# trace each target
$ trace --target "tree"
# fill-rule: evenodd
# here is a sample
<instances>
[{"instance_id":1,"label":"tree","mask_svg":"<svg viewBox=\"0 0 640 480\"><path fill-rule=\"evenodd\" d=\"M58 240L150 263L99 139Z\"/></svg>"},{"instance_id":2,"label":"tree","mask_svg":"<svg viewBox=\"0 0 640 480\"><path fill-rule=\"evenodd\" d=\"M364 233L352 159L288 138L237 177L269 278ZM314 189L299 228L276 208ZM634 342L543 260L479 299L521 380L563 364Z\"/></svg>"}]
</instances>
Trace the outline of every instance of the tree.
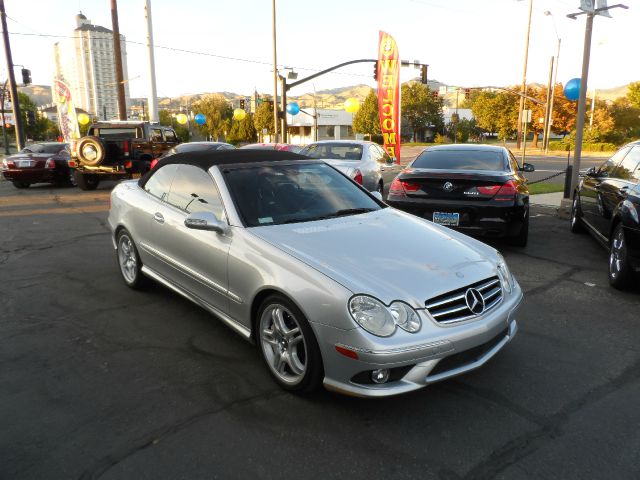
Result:
<instances>
[{"instance_id":1,"label":"tree","mask_svg":"<svg viewBox=\"0 0 640 480\"><path fill-rule=\"evenodd\" d=\"M232 120L231 128L227 136L227 142L235 144L242 142L254 143L257 139L257 133L254 124L253 114L247 114L243 120L240 121Z\"/></svg>"},{"instance_id":2,"label":"tree","mask_svg":"<svg viewBox=\"0 0 640 480\"><path fill-rule=\"evenodd\" d=\"M161 125L168 126L172 127L175 131L179 139L183 142L188 142L190 139L189 130L188 126L179 124L175 119L173 115L169 110L165 109L161 109L159 112L159 122Z\"/></svg>"},{"instance_id":3,"label":"tree","mask_svg":"<svg viewBox=\"0 0 640 480\"><path fill-rule=\"evenodd\" d=\"M518 97L508 92L483 92L474 93L470 100L472 112L476 121L477 127L490 133L497 133L499 138L505 141L515 133L517 129L518 111Z\"/></svg>"},{"instance_id":4,"label":"tree","mask_svg":"<svg viewBox=\"0 0 640 480\"><path fill-rule=\"evenodd\" d=\"M360 108L353 118L353 129L355 133L367 134L371 136L381 134L378 105L378 98L374 90L372 88Z\"/></svg>"},{"instance_id":5,"label":"tree","mask_svg":"<svg viewBox=\"0 0 640 480\"><path fill-rule=\"evenodd\" d=\"M413 131L413 139L416 141L418 132L423 131L429 127L433 127L436 131L440 130L443 124L443 100L439 97L435 97L429 87L421 83L415 82L406 83L401 86L401 95L402 115L407 121Z\"/></svg>"},{"instance_id":6,"label":"tree","mask_svg":"<svg viewBox=\"0 0 640 480\"><path fill-rule=\"evenodd\" d=\"M253 120L254 126L258 133L262 135L265 128L269 135L274 135L273 108L271 103L262 101L262 103L257 106L255 114L253 116Z\"/></svg>"},{"instance_id":7,"label":"tree","mask_svg":"<svg viewBox=\"0 0 640 480\"><path fill-rule=\"evenodd\" d=\"M21 112L23 121L23 126L26 139L37 140L45 140L49 138L47 136L51 129L52 122L47 117L38 115L37 106L26 93L18 92L19 102ZM28 115L32 114L35 121L33 125L29 125L26 120Z\"/></svg>"},{"instance_id":8,"label":"tree","mask_svg":"<svg viewBox=\"0 0 640 480\"><path fill-rule=\"evenodd\" d=\"M233 109L226 99L220 95L209 95L194 104L192 110L205 115L206 120L204 125L198 127L201 133L210 136L219 140L226 136L231 126L231 120L233 113Z\"/></svg>"},{"instance_id":9,"label":"tree","mask_svg":"<svg viewBox=\"0 0 640 480\"><path fill-rule=\"evenodd\" d=\"M618 143L622 143L627 139L636 137L640 137L640 107L634 107L628 97L622 97L615 100L611 108L611 113L614 123L614 130L609 136L608 140Z\"/></svg>"},{"instance_id":10,"label":"tree","mask_svg":"<svg viewBox=\"0 0 640 480\"><path fill-rule=\"evenodd\" d=\"M628 87L628 91L626 96L632 106L636 108L640 108L640 82L636 82L630 83Z\"/></svg>"}]
</instances>

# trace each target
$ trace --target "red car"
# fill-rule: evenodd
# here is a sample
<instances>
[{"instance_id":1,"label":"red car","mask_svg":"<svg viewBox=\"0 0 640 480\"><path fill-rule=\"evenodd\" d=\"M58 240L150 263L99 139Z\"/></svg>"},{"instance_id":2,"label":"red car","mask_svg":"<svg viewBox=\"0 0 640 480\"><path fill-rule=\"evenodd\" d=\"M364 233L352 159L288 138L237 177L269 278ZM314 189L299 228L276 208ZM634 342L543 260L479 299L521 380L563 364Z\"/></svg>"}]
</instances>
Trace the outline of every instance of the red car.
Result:
<instances>
[{"instance_id":1,"label":"red car","mask_svg":"<svg viewBox=\"0 0 640 480\"><path fill-rule=\"evenodd\" d=\"M2 160L2 173L5 179L11 181L16 188L26 188L35 183L53 183L57 185L72 185L71 172L67 163L70 157L68 144L56 142L45 142L31 144L25 147L21 151Z\"/></svg>"}]
</instances>

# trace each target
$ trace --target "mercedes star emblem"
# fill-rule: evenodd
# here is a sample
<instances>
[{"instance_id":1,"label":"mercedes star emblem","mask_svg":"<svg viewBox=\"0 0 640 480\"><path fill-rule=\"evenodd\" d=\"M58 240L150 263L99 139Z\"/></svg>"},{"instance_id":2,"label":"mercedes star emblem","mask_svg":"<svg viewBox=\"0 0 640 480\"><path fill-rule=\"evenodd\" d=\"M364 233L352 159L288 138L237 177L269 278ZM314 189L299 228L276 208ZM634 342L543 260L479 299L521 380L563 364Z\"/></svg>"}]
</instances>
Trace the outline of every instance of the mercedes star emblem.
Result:
<instances>
[{"instance_id":1,"label":"mercedes star emblem","mask_svg":"<svg viewBox=\"0 0 640 480\"><path fill-rule=\"evenodd\" d=\"M447 181L448 182L445 182L443 186L443 190L447 192L451 192L454 188L453 184L451 182Z\"/></svg>"},{"instance_id":2,"label":"mercedes star emblem","mask_svg":"<svg viewBox=\"0 0 640 480\"><path fill-rule=\"evenodd\" d=\"M465 297L466 304L470 311L476 315L480 315L484 311L485 307L485 303L484 298L480 291L474 288L470 288L466 290Z\"/></svg>"}]
</instances>

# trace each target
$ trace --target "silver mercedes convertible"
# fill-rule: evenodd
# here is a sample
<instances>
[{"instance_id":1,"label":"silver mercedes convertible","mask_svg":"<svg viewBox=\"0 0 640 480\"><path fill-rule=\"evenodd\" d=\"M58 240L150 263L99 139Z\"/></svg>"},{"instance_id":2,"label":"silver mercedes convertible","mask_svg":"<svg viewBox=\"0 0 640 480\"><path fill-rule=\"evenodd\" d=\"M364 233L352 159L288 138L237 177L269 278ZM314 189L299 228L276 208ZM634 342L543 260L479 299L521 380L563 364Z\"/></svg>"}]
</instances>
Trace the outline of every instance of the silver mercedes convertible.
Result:
<instances>
[{"instance_id":1,"label":"silver mercedes convertible","mask_svg":"<svg viewBox=\"0 0 640 480\"><path fill-rule=\"evenodd\" d=\"M206 309L246 339L255 343L272 377L286 390L309 391L321 386L347 394L372 397L404 393L482 366L513 338L517 330L516 317L524 295L498 251L458 232L386 206L377 192L371 194L329 164L289 152L238 150L176 154L160 161L154 169L139 180L121 182L112 192L109 220L120 271L127 286L140 289L150 278Z\"/></svg>"}]
</instances>

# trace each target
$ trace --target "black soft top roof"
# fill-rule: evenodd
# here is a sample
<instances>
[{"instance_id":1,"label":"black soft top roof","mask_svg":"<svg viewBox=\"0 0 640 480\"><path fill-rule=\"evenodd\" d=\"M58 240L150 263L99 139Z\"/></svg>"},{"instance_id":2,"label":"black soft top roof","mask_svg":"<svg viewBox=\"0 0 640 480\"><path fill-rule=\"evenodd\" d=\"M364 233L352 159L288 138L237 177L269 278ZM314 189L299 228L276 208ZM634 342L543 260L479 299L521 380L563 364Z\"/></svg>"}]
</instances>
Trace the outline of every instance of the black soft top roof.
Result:
<instances>
[{"instance_id":1,"label":"black soft top roof","mask_svg":"<svg viewBox=\"0 0 640 480\"><path fill-rule=\"evenodd\" d=\"M195 166L201 168L206 171L211 167L217 165L229 165L281 161L304 160L316 160L306 156L286 151L266 150L237 149L235 150L225 150L201 151L178 153L166 156L159 160L154 169L146 173L139 181L139 185L143 187L153 173L165 165L174 164L186 164Z\"/></svg>"}]
</instances>

